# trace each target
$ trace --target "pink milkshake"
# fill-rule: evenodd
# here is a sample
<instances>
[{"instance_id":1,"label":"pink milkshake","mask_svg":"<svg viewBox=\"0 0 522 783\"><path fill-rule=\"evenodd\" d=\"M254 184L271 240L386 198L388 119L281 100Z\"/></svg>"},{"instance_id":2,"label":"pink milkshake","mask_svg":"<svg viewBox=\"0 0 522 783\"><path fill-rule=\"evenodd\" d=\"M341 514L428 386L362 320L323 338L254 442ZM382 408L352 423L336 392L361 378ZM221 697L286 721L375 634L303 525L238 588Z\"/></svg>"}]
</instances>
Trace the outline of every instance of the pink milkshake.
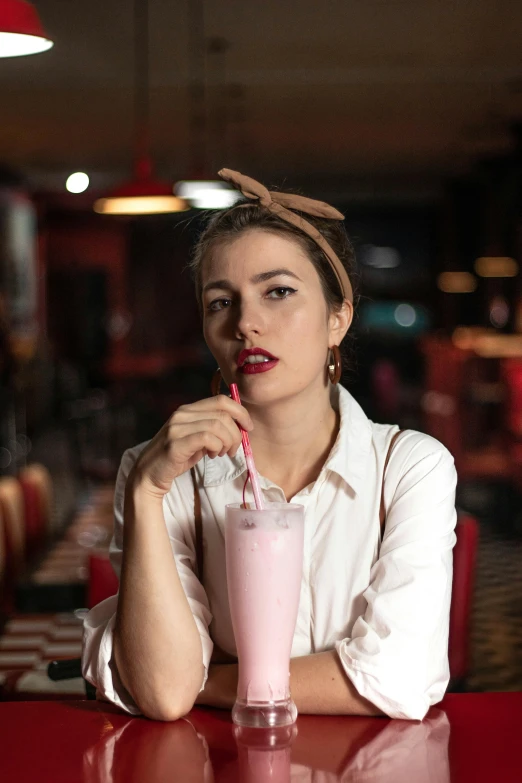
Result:
<instances>
[{"instance_id":1,"label":"pink milkshake","mask_svg":"<svg viewBox=\"0 0 522 783\"><path fill-rule=\"evenodd\" d=\"M297 711L290 697L289 684L289 662L298 609L303 561L304 529L304 508L298 505L282 503L269 503L264 510L244 509L238 503L226 506L226 525L225 529L228 594L239 664L239 678L236 704L232 716L235 723L245 726L270 726L287 725L295 721Z\"/></svg>"}]
</instances>

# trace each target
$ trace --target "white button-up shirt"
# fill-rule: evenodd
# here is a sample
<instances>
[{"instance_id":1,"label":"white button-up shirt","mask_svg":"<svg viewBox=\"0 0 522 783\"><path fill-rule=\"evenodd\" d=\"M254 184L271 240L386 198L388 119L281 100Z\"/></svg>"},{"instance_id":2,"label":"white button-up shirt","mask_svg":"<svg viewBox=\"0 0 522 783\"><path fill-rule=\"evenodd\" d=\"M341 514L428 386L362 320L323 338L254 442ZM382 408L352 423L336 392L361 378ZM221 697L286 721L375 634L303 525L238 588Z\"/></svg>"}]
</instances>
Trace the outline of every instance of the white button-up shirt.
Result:
<instances>
[{"instance_id":1,"label":"white button-up shirt","mask_svg":"<svg viewBox=\"0 0 522 783\"><path fill-rule=\"evenodd\" d=\"M452 456L437 440L416 431L406 431L397 438L384 477L385 533L381 544L379 512L386 456L397 427L372 423L347 390L338 385L332 389L332 404L340 413L340 432L318 478L290 499L306 508L304 558L299 610L292 648L292 657L336 649L345 672L360 694L393 718L422 719L431 705L442 699L449 680L447 649L452 576L452 549L454 545L456 474ZM190 471L178 477L163 500L163 512L180 578L201 636L204 666L207 673L214 642L227 653L236 654L227 593L224 534L225 504L241 502L246 466L242 450L234 457L204 458L196 465L202 513L204 565L202 584L197 577L194 512L194 490ZM99 695L133 714L140 712L120 682L112 657L113 633L117 601L116 595L92 609L85 620L83 675L97 687ZM115 529L111 549L111 560L119 576L122 558L124 485L143 444L124 453L115 489ZM286 501L282 489L261 475L260 482L266 501Z\"/></svg>"}]
</instances>

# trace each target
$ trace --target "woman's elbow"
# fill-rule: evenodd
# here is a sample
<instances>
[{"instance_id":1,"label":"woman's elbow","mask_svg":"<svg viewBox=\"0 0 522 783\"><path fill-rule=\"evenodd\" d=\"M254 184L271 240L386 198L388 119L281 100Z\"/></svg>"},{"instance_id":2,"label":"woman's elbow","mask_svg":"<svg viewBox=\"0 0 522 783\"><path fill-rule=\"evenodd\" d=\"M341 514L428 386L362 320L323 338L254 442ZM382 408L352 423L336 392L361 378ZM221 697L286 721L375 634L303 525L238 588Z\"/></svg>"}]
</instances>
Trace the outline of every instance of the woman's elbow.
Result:
<instances>
[{"instance_id":1,"label":"woman's elbow","mask_svg":"<svg viewBox=\"0 0 522 783\"><path fill-rule=\"evenodd\" d=\"M140 706L140 710L145 717L155 721L169 722L173 722L182 718L191 710L193 705L171 702L163 704L155 704Z\"/></svg>"},{"instance_id":2,"label":"woman's elbow","mask_svg":"<svg viewBox=\"0 0 522 783\"><path fill-rule=\"evenodd\" d=\"M157 696L156 698L147 698L137 702L137 705L144 716L154 721L172 722L181 719L190 712L194 705L197 694L185 693L175 693L168 695Z\"/></svg>"},{"instance_id":3,"label":"woman's elbow","mask_svg":"<svg viewBox=\"0 0 522 783\"><path fill-rule=\"evenodd\" d=\"M203 668L201 672L192 672L182 681L176 676L176 682L167 687L164 680L153 684L152 688L145 693L136 694L135 700L143 715L153 720L171 722L180 719L189 713L194 706L204 678Z\"/></svg>"}]
</instances>

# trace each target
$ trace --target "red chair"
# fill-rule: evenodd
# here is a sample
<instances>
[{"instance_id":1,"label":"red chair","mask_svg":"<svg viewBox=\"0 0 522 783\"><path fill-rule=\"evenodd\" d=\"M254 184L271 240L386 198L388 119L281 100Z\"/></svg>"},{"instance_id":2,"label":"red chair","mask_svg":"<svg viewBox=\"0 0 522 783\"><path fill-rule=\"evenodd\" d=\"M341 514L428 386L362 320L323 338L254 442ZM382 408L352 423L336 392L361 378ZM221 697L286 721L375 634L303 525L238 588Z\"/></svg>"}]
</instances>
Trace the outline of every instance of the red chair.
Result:
<instances>
[{"instance_id":1,"label":"red chair","mask_svg":"<svg viewBox=\"0 0 522 783\"><path fill-rule=\"evenodd\" d=\"M119 582L114 572L107 553L94 553L89 558L89 576L87 596L87 604L89 609L118 592ZM47 667L47 676L54 681L66 680L81 676L81 659L76 659L52 661ZM87 698L95 699L95 690L87 681L85 685Z\"/></svg>"},{"instance_id":2,"label":"red chair","mask_svg":"<svg viewBox=\"0 0 522 783\"><path fill-rule=\"evenodd\" d=\"M3 518L2 509L0 505L0 608L3 604L4 580L4 573L6 561L5 542L4 522Z\"/></svg>"},{"instance_id":3,"label":"red chair","mask_svg":"<svg viewBox=\"0 0 522 783\"><path fill-rule=\"evenodd\" d=\"M31 463L20 470L18 477L22 487L29 485L32 487L31 496L37 498L36 515L33 523L35 529L38 528L38 534L44 543L47 536L52 533L53 483L51 475L47 468L41 464L37 463Z\"/></svg>"},{"instance_id":4,"label":"red chair","mask_svg":"<svg viewBox=\"0 0 522 783\"><path fill-rule=\"evenodd\" d=\"M43 546L45 539L45 520L42 512L40 495L38 487L31 479L31 478L20 473L19 480L22 491L25 516L25 536L26 550L28 558L36 554Z\"/></svg>"},{"instance_id":5,"label":"red chair","mask_svg":"<svg viewBox=\"0 0 522 783\"><path fill-rule=\"evenodd\" d=\"M454 690L463 688L469 668L470 620L472 605L475 569L478 541L478 522L471 516L466 514L459 517L456 529L457 540L453 552L453 583L450 613L449 646L450 688Z\"/></svg>"},{"instance_id":6,"label":"red chair","mask_svg":"<svg viewBox=\"0 0 522 783\"><path fill-rule=\"evenodd\" d=\"M0 512L3 522L3 547L5 551L5 564L3 584L2 610L8 613L12 611L14 606L14 593L17 580L22 573L25 566L25 525L23 496L20 484L14 477L1 477L0 482Z\"/></svg>"},{"instance_id":7,"label":"red chair","mask_svg":"<svg viewBox=\"0 0 522 783\"><path fill-rule=\"evenodd\" d=\"M119 584L118 579L113 569L107 553L99 554L97 553L90 556L88 566L89 572L89 576L87 598L87 606L90 609L102 601L118 592Z\"/></svg>"}]
</instances>

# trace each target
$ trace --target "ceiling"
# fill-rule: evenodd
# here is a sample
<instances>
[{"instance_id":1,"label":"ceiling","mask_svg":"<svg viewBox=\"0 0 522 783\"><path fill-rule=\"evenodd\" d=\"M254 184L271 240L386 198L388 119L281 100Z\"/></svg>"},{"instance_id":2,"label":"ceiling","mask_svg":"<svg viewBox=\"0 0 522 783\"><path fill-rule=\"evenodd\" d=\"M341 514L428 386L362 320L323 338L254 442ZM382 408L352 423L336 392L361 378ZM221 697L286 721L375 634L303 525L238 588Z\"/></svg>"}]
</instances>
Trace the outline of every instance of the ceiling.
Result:
<instances>
[{"instance_id":1,"label":"ceiling","mask_svg":"<svg viewBox=\"0 0 522 783\"><path fill-rule=\"evenodd\" d=\"M208 165L211 171L223 165L242 170L268 182L302 186L313 181L323 193L374 192L378 188L429 190L449 175L464 169L481 156L510 148L509 123L522 119L522 3L518 0L380 0L204 0L205 39L223 38L229 43L225 54L206 53L207 89ZM56 46L49 52L31 57L0 60L0 161L21 167L39 182L56 183L73 170L87 170L95 185L104 186L129 170L132 154L133 4L122 0L41 0L35 4ZM152 151L160 174L176 179L189 175L189 58L187 5L191 0L150 0L150 39Z\"/></svg>"}]
</instances>

